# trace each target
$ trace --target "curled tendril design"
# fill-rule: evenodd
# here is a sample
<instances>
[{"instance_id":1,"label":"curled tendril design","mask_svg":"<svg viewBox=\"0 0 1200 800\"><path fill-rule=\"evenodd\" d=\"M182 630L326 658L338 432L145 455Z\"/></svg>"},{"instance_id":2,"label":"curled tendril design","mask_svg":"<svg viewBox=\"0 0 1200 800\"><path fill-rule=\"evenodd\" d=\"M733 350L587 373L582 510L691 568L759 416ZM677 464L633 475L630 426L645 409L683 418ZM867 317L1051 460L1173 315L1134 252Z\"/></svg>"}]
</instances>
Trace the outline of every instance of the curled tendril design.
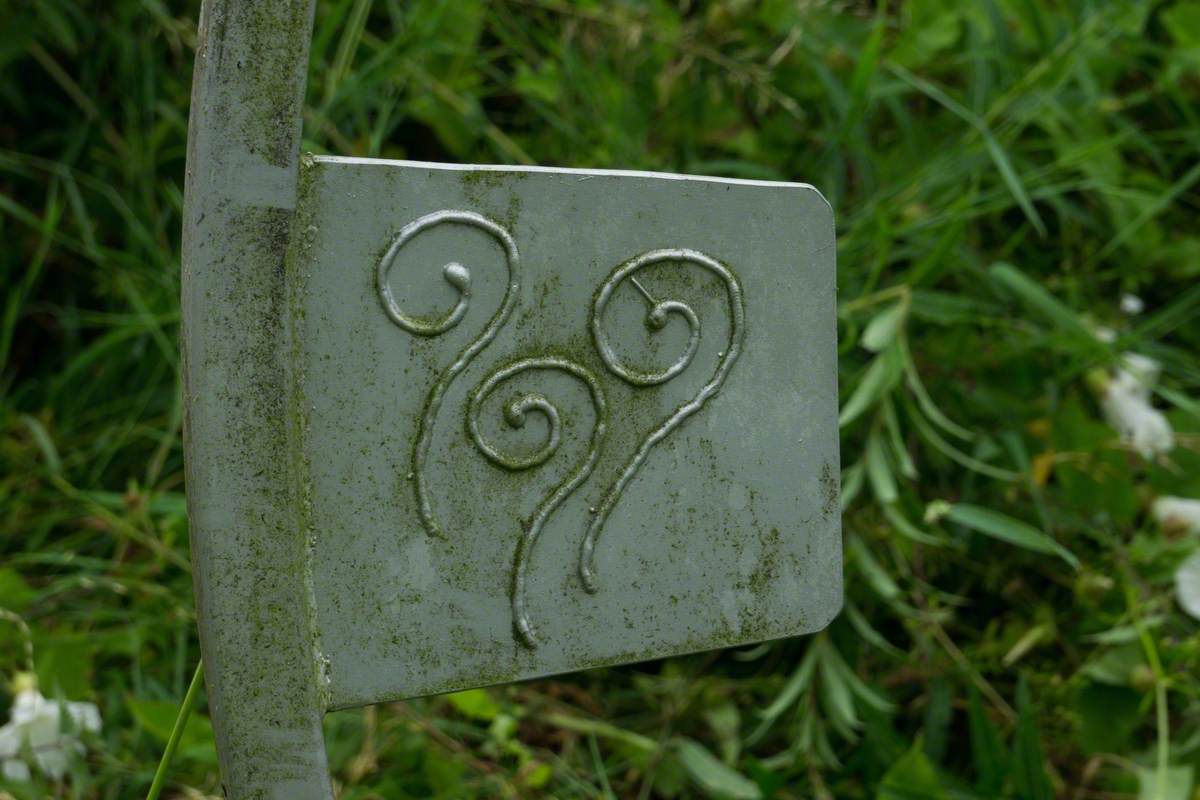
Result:
<instances>
[{"instance_id":1,"label":"curled tendril design","mask_svg":"<svg viewBox=\"0 0 1200 800\"><path fill-rule=\"evenodd\" d=\"M440 537L441 533L432 505L425 467L432 439L433 428L448 386L493 339L509 318L517 302L520 279L520 259L515 241L506 229L487 217L470 211L442 210L421 217L405 226L394 239L377 266L376 277L377 291L388 317L399 327L413 334L425 337L438 336L458 325L467 312L471 297L471 273L467 267L455 261L447 262L442 269L443 278L460 293L458 300L451 310L431 320L408 315L399 307L387 280L397 257L406 244L421 233L442 224L452 223L474 227L489 235L499 243L505 252L509 279L502 303L479 336L463 349L452 364L443 371L427 396L413 448L413 477L419 512L427 534Z\"/></svg>"},{"instance_id":2,"label":"curled tendril design","mask_svg":"<svg viewBox=\"0 0 1200 800\"><path fill-rule=\"evenodd\" d=\"M566 478L541 500L526 525L517 546L511 589L511 602L514 625L522 641L529 647L536 647L536 636L528 616L525 599L526 573L533 548L547 519L578 486L585 481L594 469L605 433L607 411L605 397L598 381L592 372L574 362L559 357L547 356L519 360L492 373L476 388L471 398L467 417L468 431L480 451L497 466L512 470L529 469L545 463L558 448L561 435L561 422L558 408L541 393L528 393L509 402L504 409L505 422L512 428L524 427L528 412L535 411L544 415L549 425L549 433L544 444L530 455L521 457L504 454L487 442L479 428L479 416L485 401L501 383L527 370L561 370L581 380L589 389L596 418L588 453Z\"/></svg>"},{"instance_id":3,"label":"curled tendril design","mask_svg":"<svg viewBox=\"0 0 1200 800\"><path fill-rule=\"evenodd\" d=\"M659 302L633 277L639 270L658 263L677 261L699 266L715 274L724 282L728 295L730 314L730 340L713 375L695 397L679 406L669 417L647 435L604 496L589 525L580 552L580 576L587 591L594 593L598 589L594 565L595 546L602 528L625 488L638 471L652 449L717 393L741 351L745 334L743 293L738 279L726 266L699 251L688 249L660 249L647 252L617 267L602 284L595 297L591 318L591 327L596 346L606 367L616 375L634 386L658 385L670 380L689 366L699 346L700 323L693 309L685 303L672 300ZM684 317L689 327L689 340L683 354L665 370L656 373L633 370L622 363L614 353L603 330L604 311L616 287L628 277L650 305L646 321L652 332L664 328L668 313L677 313Z\"/></svg>"}]
</instances>

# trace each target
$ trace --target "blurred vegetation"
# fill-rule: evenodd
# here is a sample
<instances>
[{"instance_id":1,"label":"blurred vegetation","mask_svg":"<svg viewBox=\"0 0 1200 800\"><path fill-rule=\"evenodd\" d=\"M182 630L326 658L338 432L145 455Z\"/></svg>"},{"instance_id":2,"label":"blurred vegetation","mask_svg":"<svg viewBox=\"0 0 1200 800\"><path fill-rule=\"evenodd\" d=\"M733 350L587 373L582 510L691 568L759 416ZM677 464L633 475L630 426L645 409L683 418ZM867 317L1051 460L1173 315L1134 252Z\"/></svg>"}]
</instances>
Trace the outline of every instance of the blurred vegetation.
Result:
<instances>
[{"instance_id":1,"label":"blurred vegetation","mask_svg":"<svg viewBox=\"0 0 1200 800\"><path fill-rule=\"evenodd\" d=\"M1157 495L1200 496L1200 1L922 0L886 6L848 0L625 0L321 0L318 11L306 119L306 149L349 155L649 169L810 182L827 194L838 214L847 602L839 621L815 637L338 713L327 720L334 777L343 798L490 797L1189 798L1200 757L1200 624L1177 607L1171 576L1198 539L1161 531L1146 512ZM156 0L5 0L0 40L0 603L32 628L36 671L45 695L96 701L105 722L63 784L0 783L0 797L130 798L145 792L196 659L180 437L178 258L186 130L197 3ZM1133 453L1105 423L1087 376L1112 367L1121 351L1144 353L1165 365L1157 400L1176 430L1176 449L1153 461ZM194 798L220 793L210 728L202 712L189 723L166 796ZM0 620L0 674L6 683L22 666L19 629ZM1117 303L1127 291L1145 300L1144 314L1123 317ZM1117 331L1110 345L1090 335L1101 324ZM12 696L0 687L0 719Z\"/></svg>"}]
</instances>

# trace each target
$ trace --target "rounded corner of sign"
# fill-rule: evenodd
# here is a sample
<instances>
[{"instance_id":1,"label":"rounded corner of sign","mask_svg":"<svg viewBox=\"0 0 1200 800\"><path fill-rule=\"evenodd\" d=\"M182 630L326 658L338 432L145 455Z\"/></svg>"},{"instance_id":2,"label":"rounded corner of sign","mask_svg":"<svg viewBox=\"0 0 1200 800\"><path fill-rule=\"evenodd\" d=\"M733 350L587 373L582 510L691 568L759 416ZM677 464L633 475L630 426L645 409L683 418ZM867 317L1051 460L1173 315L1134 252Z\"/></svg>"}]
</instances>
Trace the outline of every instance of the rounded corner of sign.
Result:
<instances>
[{"instance_id":1,"label":"rounded corner of sign","mask_svg":"<svg viewBox=\"0 0 1200 800\"><path fill-rule=\"evenodd\" d=\"M818 615L809 633L817 633L826 629L839 617L845 605L845 597L841 570L839 569L834 580L836 588L832 592L832 602L826 607L822 609L822 613Z\"/></svg>"},{"instance_id":2,"label":"rounded corner of sign","mask_svg":"<svg viewBox=\"0 0 1200 800\"><path fill-rule=\"evenodd\" d=\"M807 201L819 211L823 215L827 217L828 223L831 228L835 228L836 220L835 211L829 199L816 187L810 184L804 183L797 185L800 190Z\"/></svg>"}]
</instances>

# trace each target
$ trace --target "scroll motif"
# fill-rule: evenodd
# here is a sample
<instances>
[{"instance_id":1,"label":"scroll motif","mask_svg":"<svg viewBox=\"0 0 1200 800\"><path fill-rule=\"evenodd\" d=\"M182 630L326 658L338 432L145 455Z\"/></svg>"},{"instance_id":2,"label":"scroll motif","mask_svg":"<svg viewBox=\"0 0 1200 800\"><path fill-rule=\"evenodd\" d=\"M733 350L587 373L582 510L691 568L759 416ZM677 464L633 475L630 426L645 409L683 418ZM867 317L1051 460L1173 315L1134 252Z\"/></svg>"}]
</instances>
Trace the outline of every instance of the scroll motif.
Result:
<instances>
[{"instance_id":1,"label":"scroll motif","mask_svg":"<svg viewBox=\"0 0 1200 800\"><path fill-rule=\"evenodd\" d=\"M377 292L390 319L405 331L424 337L438 336L456 326L467 312L471 296L471 274L469 268L455 261L448 262L442 267L443 278L460 293L456 305L442 316L429 320L408 315L399 307L389 284L389 275L396 259L406 244L421 233L442 224L455 223L474 227L493 237L505 250L509 279L502 303L480 335L463 349L452 364L443 372L427 396L413 448L412 471L419 513L427 533L436 537L442 535L432 504L425 467L435 422L448 386L495 337L511 315L517 301L520 282L520 262L517 246L509 232L499 224L479 214L467 211L441 210L421 217L405 226L394 239L377 266L376 280Z\"/></svg>"},{"instance_id":2,"label":"scroll motif","mask_svg":"<svg viewBox=\"0 0 1200 800\"><path fill-rule=\"evenodd\" d=\"M644 438L594 511L581 545L579 571L584 587L591 593L598 591L594 562L596 542L609 515L655 445L662 441L717 393L742 350L745 333L743 292L737 277L722 263L699 251L688 249L660 249L644 253L616 267L595 293L590 319L591 334L605 368L634 387L660 386L689 368L700 344L701 323L693 308L681 300L657 300L635 276L642 269L666 262L680 262L708 270L723 281L728 296L730 316L729 341L711 378L692 399L682 404ZM530 411L543 415L549 425L546 439L535 451L522 455L507 454L487 441L478 424L485 402L501 384L531 369L566 372L586 385L593 404L595 421L586 455L539 503L523 527L514 558L511 588L511 605L514 628L521 642L532 648L537 644L536 632L529 618L525 597L526 578L532 552L549 517L589 478L596 466L606 431L608 410L601 385L590 369L557 355L522 358L491 372L471 393L466 418L468 433L481 453L495 465L513 471L531 470L547 462L559 448L563 425L558 407L544 395L532 391L510 401L504 408L504 419L509 428L522 428ZM441 210L407 224L393 240L375 270L377 293L390 320L402 329L420 337L437 337L458 325L467 314L472 295L471 269L454 260L442 266L443 278L460 294L453 308L440 315L419 317L404 313L390 287L389 276L402 249L421 233L442 224L463 224L485 232L503 247L508 269L508 283L501 304L482 331L440 375L427 396L418 424L412 452L412 471L418 508L425 531L432 536L442 536L432 502L426 467L434 426L448 387L495 337L513 314L520 288L520 259L515 240L504 227L482 215L470 211ZM604 313L617 286L627 278L648 304L645 321L653 333L665 328L671 314L679 315L688 325L689 339L679 358L660 371L636 369L623 361L614 351L604 331Z\"/></svg>"},{"instance_id":3,"label":"scroll motif","mask_svg":"<svg viewBox=\"0 0 1200 800\"><path fill-rule=\"evenodd\" d=\"M531 647L537 646L535 632L529 620L525 600L526 573L533 548L547 519L578 486L585 481L595 467L605 433L607 411L605 397L595 376L587 369L571 361L558 357L549 356L519 360L490 374L476 389L471 398L467 417L468 431L481 452L496 465L512 470L524 470L539 466L551 457L559 446L561 434L561 422L558 408L542 394L529 393L514 399L504 409L504 419L511 428L523 428L528 411L536 411L544 415L549 425L547 441L533 453L524 457L506 455L487 442L479 429L479 416L484 402L501 383L527 370L560 370L572 375L586 384L590 393L596 418L589 448L584 458L563 481L541 500L525 527L516 550L511 588L511 602L514 625L524 643Z\"/></svg>"},{"instance_id":4,"label":"scroll motif","mask_svg":"<svg viewBox=\"0 0 1200 800\"><path fill-rule=\"evenodd\" d=\"M725 283L731 316L729 342L713 375L695 397L681 405L663 422L647 435L604 496L590 523L582 544L580 556L580 576L587 591L595 593L598 588L594 565L595 546L601 530L624 490L646 459L650 450L701 408L720 388L741 351L745 333L743 293L738 279L725 265L699 251L688 249L661 249L647 252L617 267L601 286L595 297L591 318L591 330L598 351L607 368L616 375L634 386L658 385L670 380L686 369L696 353L700 335L700 322L692 308L679 300L658 301L636 280L635 273L651 265L674 261L697 265L717 275ZM668 313L676 313L683 317L689 326L689 340L684 352L671 366L660 372L641 372L624 365L613 351L603 328L604 311L617 285L628 277L650 306L646 319L651 331L657 331L665 327Z\"/></svg>"}]
</instances>

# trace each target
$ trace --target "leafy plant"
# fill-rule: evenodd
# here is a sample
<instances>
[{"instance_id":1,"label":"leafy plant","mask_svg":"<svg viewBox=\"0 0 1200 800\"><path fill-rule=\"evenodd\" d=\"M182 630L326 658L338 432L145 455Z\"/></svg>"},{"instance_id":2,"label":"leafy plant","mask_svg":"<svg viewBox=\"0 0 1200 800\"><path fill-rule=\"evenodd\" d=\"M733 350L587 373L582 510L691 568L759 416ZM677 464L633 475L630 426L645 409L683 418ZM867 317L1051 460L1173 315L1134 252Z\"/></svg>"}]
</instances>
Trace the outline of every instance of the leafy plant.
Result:
<instances>
[{"instance_id":1,"label":"leafy plant","mask_svg":"<svg viewBox=\"0 0 1200 800\"><path fill-rule=\"evenodd\" d=\"M913 0L904 4L641 0L606 3L558 0L319 0L305 120L305 148L346 155L666 170L815 183L836 208L838 234L846 610L828 631L811 638L330 715L329 751L341 797L913 797L1190 796L1200 761L1200 636L1173 598L1174 569L1197 547L1193 534L1163 531L1147 511L1157 496L1200 497L1200 163L1200 8L1194 0L1067 2ZM47 695L97 702L104 731L63 784L0 782L12 797L128 798L147 791L197 658L188 561L178 373L178 244L196 2L45 0L10 5L0 35L0 603L30 627L37 680ZM1105 422L1102 386L1132 351L1163 365L1153 399L1174 430L1174 449L1146 459ZM181 733L167 792L219 792L203 700ZM17 625L0 625L0 673L25 670ZM1147 310L1131 317L1118 309L1122 294L1138 295Z\"/></svg>"}]
</instances>

